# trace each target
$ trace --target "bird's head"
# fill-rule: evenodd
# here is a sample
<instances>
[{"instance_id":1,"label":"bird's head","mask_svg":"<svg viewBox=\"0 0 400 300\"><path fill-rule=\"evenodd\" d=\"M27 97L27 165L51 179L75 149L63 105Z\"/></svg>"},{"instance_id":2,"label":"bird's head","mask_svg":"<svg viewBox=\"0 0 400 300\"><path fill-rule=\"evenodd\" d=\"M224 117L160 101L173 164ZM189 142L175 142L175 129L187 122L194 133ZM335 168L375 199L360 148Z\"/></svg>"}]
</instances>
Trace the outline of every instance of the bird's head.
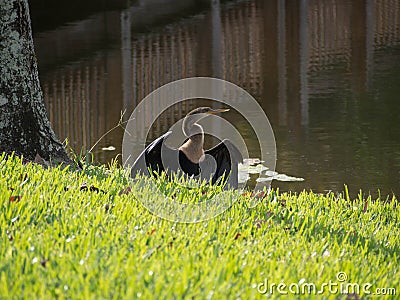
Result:
<instances>
[{"instance_id":1,"label":"bird's head","mask_svg":"<svg viewBox=\"0 0 400 300\"><path fill-rule=\"evenodd\" d=\"M198 124L195 123L198 122L198 121L206 117L208 116L206 115L216 114L229 111L229 109L215 109L208 107L199 107L195 109L194 109L187 114L183 122L182 127L184 134L188 137L199 134L203 134L203 132L202 127Z\"/></svg>"},{"instance_id":2,"label":"bird's head","mask_svg":"<svg viewBox=\"0 0 400 300\"><path fill-rule=\"evenodd\" d=\"M195 115L198 114L216 114L229 111L229 109L215 109L208 107L199 107L195 109L194 109L187 114L187 116Z\"/></svg>"}]
</instances>

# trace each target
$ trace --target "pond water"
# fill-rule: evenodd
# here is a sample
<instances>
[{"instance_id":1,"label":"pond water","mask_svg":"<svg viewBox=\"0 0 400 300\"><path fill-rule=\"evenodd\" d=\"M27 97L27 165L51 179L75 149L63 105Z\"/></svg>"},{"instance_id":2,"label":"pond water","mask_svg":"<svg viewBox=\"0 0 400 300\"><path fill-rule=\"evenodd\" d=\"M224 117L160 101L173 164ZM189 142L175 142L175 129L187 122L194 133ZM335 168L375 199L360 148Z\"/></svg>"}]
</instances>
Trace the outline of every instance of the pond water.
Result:
<instances>
[{"instance_id":1,"label":"pond water","mask_svg":"<svg viewBox=\"0 0 400 300\"><path fill-rule=\"evenodd\" d=\"M196 76L210 76L225 79L242 87L254 96L266 113L274 130L277 147L277 172L306 179L301 182L284 183L275 181L273 185L283 190L299 191L311 188L314 192L342 191L345 183L354 197L360 188L368 195L400 195L400 1L393 0L277 1L250 1L162 0L134 1L130 7L124 7L125 1L115 1L113 6L100 7L95 1L86 3L84 9L74 2L79 15L67 13L68 9L43 5L41 1L32 0L31 5L35 44L44 96L50 119L56 132L62 140L67 139L75 152L93 147L97 162L107 163L121 151L123 131L119 128L102 137L105 132L117 125L123 111L125 121L140 100L153 90L173 80ZM160 135L196 104L189 100L184 105L171 108L154 124L148 142ZM236 112L228 112L224 117L237 126L248 145L251 157L258 157L260 152L253 132Z\"/></svg>"}]
</instances>

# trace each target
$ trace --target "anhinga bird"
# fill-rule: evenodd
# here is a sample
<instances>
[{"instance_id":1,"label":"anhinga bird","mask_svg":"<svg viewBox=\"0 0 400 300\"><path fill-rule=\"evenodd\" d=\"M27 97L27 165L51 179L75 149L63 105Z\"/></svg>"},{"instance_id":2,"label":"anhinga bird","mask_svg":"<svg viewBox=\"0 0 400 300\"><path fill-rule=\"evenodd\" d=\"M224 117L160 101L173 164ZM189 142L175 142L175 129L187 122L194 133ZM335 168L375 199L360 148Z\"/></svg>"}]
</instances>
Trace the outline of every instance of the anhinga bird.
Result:
<instances>
[{"instance_id":1,"label":"anhinga bird","mask_svg":"<svg viewBox=\"0 0 400 300\"><path fill-rule=\"evenodd\" d=\"M176 172L179 170L190 176L196 176L200 175L202 179L211 179L213 184L223 177L227 187L238 188L238 163L243 161L242 155L235 145L226 139L214 147L208 150L204 150L204 132L202 126L197 123L200 120L210 114L215 114L228 111L230 109L213 109L209 107L199 107L188 113L184 119L182 125L182 130L187 139L178 149L173 149L167 146L164 142L171 133L171 130L155 140L146 147L133 164L131 174L133 178L138 173L144 173L148 168L158 172Z\"/></svg>"}]
</instances>

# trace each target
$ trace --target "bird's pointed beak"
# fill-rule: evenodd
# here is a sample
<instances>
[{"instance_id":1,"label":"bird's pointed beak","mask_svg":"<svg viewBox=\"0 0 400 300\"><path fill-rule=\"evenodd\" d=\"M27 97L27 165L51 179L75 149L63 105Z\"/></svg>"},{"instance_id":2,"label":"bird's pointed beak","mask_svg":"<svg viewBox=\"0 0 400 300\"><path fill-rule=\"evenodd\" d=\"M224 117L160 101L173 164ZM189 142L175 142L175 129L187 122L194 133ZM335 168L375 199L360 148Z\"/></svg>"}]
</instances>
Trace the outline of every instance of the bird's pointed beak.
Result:
<instances>
[{"instance_id":1,"label":"bird's pointed beak","mask_svg":"<svg viewBox=\"0 0 400 300\"><path fill-rule=\"evenodd\" d=\"M228 109L213 109L209 111L208 114L216 114L220 113L227 112L230 110Z\"/></svg>"}]
</instances>

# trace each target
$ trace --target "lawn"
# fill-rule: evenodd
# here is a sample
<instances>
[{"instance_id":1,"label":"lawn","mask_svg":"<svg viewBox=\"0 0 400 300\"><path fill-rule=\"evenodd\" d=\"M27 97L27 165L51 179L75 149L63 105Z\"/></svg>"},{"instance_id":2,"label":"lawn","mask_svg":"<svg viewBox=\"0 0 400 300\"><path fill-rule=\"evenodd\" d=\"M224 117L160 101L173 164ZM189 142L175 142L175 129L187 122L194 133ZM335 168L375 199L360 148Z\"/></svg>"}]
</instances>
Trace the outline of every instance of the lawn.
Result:
<instances>
[{"instance_id":1,"label":"lawn","mask_svg":"<svg viewBox=\"0 0 400 300\"><path fill-rule=\"evenodd\" d=\"M279 297L283 293L293 294L288 299L305 298L347 299L346 287L352 298L377 298L374 293L399 294L400 213L397 199L350 198L345 194L317 194L310 192L292 194L273 191L252 208L248 208L248 195L241 195L229 210L210 220L194 224L176 223L162 219L148 212L138 197L146 197L145 190L140 194L135 193L135 186L139 182L130 180L126 172L115 164L108 166L87 166L80 172L57 168L49 169L33 163L23 163L17 158L0 156L0 298L47 299L51 298L88 299L114 298L173 299L262 299Z\"/></svg>"}]
</instances>

